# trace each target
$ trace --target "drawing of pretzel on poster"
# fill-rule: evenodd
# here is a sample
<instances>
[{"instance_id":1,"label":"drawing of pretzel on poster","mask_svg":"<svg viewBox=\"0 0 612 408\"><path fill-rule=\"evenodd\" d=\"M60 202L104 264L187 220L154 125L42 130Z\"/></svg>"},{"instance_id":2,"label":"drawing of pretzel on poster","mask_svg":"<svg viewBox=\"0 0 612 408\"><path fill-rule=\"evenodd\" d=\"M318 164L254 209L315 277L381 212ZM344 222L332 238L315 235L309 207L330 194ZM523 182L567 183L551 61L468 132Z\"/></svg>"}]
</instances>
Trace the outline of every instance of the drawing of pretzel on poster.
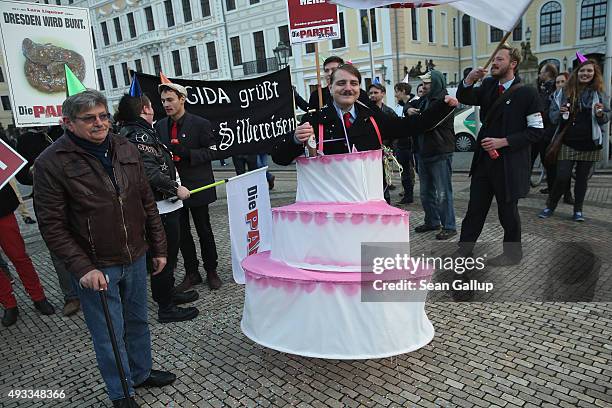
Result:
<instances>
[{"instance_id":1,"label":"drawing of pretzel on poster","mask_svg":"<svg viewBox=\"0 0 612 408\"><path fill-rule=\"evenodd\" d=\"M92 35L88 8L81 8L2 0L0 4L0 31L14 119L17 127L48 125L56 125L61 117L61 106L66 97L65 64L86 87L96 89L96 77Z\"/></svg>"},{"instance_id":2,"label":"drawing of pretzel on poster","mask_svg":"<svg viewBox=\"0 0 612 408\"><path fill-rule=\"evenodd\" d=\"M326 0L287 0L288 8L290 35L290 44L311 43L326 40L340 38L340 31L337 6L326 2Z\"/></svg>"}]
</instances>

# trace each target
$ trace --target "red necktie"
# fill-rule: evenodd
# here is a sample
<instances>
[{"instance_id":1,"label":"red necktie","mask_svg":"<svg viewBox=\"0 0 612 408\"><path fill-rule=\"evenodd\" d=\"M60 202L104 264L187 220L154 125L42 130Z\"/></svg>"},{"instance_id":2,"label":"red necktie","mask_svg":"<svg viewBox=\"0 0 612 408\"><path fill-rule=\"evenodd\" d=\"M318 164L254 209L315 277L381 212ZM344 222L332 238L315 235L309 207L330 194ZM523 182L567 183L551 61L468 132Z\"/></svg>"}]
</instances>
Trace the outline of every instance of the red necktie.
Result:
<instances>
[{"instance_id":1,"label":"red necktie","mask_svg":"<svg viewBox=\"0 0 612 408\"><path fill-rule=\"evenodd\" d=\"M344 124L346 129L349 129L352 125L351 120L350 122L351 116L350 112L347 112L343 114L343 116Z\"/></svg>"},{"instance_id":2,"label":"red necktie","mask_svg":"<svg viewBox=\"0 0 612 408\"><path fill-rule=\"evenodd\" d=\"M171 131L171 136L170 134L171 140L176 140L177 138L178 129L177 122L173 122L172 124Z\"/></svg>"},{"instance_id":3,"label":"red necktie","mask_svg":"<svg viewBox=\"0 0 612 408\"><path fill-rule=\"evenodd\" d=\"M505 89L505 87L503 85L499 84L498 87L498 95L502 95L504 93Z\"/></svg>"}]
</instances>

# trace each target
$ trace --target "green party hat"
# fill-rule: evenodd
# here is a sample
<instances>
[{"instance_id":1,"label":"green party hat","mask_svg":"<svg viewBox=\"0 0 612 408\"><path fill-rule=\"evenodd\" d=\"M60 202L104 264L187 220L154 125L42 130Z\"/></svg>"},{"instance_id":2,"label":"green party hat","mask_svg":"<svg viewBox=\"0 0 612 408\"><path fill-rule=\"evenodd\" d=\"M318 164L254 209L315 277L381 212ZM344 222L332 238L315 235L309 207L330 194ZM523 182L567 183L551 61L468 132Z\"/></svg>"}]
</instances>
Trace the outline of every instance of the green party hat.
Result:
<instances>
[{"instance_id":1,"label":"green party hat","mask_svg":"<svg viewBox=\"0 0 612 408\"><path fill-rule=\"evenodd\" d=\"M77 94L86 90L86 88L80 81L72 71L67 64L64 64L65 69L66 87L66 96L68 97Z\"/></svg>"}]
</instances>

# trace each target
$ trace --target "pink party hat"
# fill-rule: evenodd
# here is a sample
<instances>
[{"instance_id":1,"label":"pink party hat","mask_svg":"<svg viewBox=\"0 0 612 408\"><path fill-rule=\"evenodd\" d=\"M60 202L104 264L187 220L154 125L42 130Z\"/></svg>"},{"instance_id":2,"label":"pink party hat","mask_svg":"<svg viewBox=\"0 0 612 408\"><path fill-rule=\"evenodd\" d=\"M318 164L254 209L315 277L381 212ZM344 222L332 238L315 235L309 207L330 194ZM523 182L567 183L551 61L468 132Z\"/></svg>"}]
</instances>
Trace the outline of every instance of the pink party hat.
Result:
<instances>
[{"instance_id":1,"label":"pink party hat","mask_svg":"<svg viewBox=\"0 0 612 408\"><path fill-rule=\"evenodd\" d=\"M583 55L579 52L576 52L576 56L579 61L581 64L589 60Z\"/></svg>"}]
</instances>

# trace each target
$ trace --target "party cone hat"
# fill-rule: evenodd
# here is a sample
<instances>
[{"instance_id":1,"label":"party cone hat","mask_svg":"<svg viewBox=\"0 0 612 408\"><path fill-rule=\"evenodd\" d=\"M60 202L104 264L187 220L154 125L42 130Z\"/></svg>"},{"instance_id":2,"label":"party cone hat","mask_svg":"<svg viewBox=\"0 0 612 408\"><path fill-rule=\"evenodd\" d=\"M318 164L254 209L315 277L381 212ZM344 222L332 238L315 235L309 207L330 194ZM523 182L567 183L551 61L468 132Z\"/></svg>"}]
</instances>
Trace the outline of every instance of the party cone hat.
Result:
<instances>
[{"instance_id":1,"label":"party cone hat","mask_svg":"<svg viewBox=\"0 0 612 408\"><path fill-rule=\"evenodd\" d=\"M67 97L75 95L86 90L86 88L80 81L72 71L67 64L64 64L65 69L66 89L66 95Z\"/></svg>"},{"instance_id":2,"label":"party cone hat","mask_svg":"<svg viewBox=\"0 0 612 408\"><path fill-rule=\"evenodd\" d=\"M132 82L130 86L129 93L129 95L134 97L138 97L142 96L142 90L137 78L138 77L134 74L132 77Z\"/></svg>"},{"instance_id":3,"label":"party cone hat","mask_svg":"<svg viewBox=\"0 0 612 408\"><path fill-rule=\"evenodd\" d=\"M160 79L162 84L168 84L172 83L165 75L164 73L160 71Z\"/></svg>"}]
</instances>

